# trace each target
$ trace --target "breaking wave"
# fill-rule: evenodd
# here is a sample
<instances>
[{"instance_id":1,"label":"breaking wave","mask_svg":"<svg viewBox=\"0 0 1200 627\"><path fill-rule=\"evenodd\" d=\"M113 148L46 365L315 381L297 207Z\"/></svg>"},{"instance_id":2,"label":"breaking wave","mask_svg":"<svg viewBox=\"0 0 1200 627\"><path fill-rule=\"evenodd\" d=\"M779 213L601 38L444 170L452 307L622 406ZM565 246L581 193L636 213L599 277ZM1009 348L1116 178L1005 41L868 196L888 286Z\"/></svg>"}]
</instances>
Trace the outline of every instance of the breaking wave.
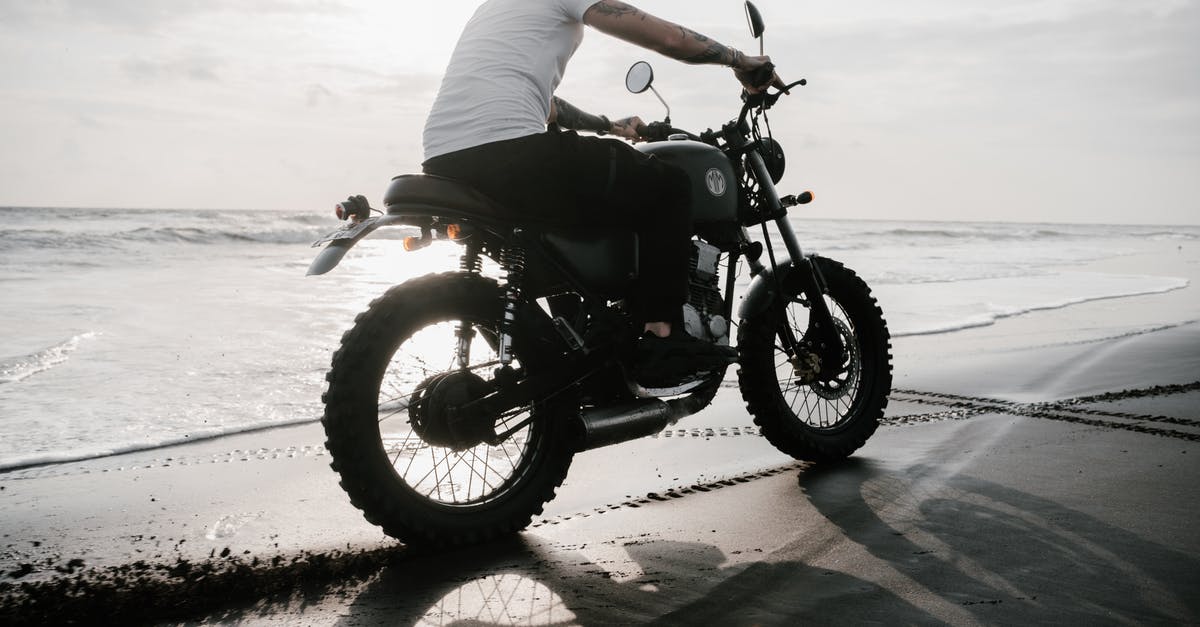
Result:
<instances>
[{"instance_id":1,"label":"breaking wave","mask_svg":"<svg viewBox=\"0 0 1200 627\"><path fill-rule=\"evenodd\" d=\"M93 338L96 334L91 332L76 335L65 341L37 352L0 361L0 384L5 384L18 382L36 374L46 371L68 361L70 354L76 350L82 341Z\"/></svg>"}]
</instances>

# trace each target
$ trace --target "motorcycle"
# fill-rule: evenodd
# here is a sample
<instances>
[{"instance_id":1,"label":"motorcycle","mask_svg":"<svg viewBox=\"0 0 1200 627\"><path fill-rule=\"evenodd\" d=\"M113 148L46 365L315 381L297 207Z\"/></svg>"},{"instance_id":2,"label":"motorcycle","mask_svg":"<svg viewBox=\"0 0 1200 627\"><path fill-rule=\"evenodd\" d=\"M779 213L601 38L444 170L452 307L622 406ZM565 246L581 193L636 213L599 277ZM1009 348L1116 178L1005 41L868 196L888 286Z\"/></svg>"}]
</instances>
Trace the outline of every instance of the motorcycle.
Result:
<instances>
[{"instance_id":1,"label":"motorcycle","mask_svg":"<svg viewBox=\"0 0 1200 627\"><path fill-rule=\"evenodd\" d=\"M525 529L562 484L575 453L648 436L708 406L720 388L727 367L700 371L648 388L635 380L631 363L640 326L632 321L622 302L637 274L636 235L629 232L562 232L534 223L499 222L496 203L460 182L428 175L401 175L392 180L379 216L360 195L336 207L346 226L313 245L326 245L311 265L309 275L328 273L356 243L379 228L401 226L412 230L403 247L413 251L443 240L461 247L459 271L421 276L391 288L358 316L332 358L322 420L333 467L352 503L389 535L411 544L458 544L481 541ZM784 152L770 133L767 112L803 80L777 92L743 93L740 115L718 129L695 134L671 126L669 117L642 127L640 149L687 171L693 187L690 295L682 313L686 332L709 342L729 346L736 327L737 383L748 410L765 439L798 460L835 461L851 455L875 432L888 400L892 381L889 333L883 315L866 282L836 260L803 253L787 211L812 200L811 192L781 197L776 187L785 172ZM653 68L640 61L627 72L626 87L635 94L653 90ZM753 278L733 320L734 283L744 263ZM756 7L746 2L752 34L761 41L764 25ZM786 255L778 254L767 224L774 223ZM500 272L484 273L484 258L497 262ZM761 242L749 236L754 227L762 228Z\"/></svg>"}]
</instances>

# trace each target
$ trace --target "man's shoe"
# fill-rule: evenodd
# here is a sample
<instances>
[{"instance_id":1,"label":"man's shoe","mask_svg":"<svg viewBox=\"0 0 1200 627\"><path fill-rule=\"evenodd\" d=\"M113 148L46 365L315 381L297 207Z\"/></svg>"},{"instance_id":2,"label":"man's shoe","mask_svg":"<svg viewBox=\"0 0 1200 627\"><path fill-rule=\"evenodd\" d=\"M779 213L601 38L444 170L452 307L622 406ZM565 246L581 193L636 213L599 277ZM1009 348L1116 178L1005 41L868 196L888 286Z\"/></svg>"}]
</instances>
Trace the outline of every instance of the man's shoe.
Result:
<instances>
[{"instance_id":1,"label":"man's shoe","mask_svg":"<svg viewBox=\"0 0 1200 627\"><path fill-rule=\"evenodd\" d=\"M692 375L718 369L737 361L737 351L732 347L714 344L694 337L675 325L671 334L664 338L647 331L638 341L636 351L635 379L641 384L654 387L675 385Z\"/></svg>"}]
</instances>

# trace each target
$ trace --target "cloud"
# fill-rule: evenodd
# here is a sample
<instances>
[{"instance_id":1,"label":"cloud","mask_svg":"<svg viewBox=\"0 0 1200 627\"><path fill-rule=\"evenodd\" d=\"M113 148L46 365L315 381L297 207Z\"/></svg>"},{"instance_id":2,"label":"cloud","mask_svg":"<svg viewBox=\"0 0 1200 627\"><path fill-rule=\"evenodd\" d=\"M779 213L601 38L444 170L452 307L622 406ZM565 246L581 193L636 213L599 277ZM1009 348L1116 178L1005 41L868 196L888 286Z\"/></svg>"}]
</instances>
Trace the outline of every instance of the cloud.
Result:
<instances>
[{"instance_id":1,"label":"cloud","mask_svg":"<svg viewBox=\"0 0 1200 627\"><path fill-rule=\"evenodd\" d=\"M441 76L437 74L408 72L388 74L381 76L380 80L359 87L356 91L361 95L392 97L399 98L407 101L418 100L423 102L432 99L441 83Z\"/></svg>"},{"instance_id":2,"label":"cloud","mask_svg":"<svg viewBox=\"0 0 1200 627\"><path fill-rule=\"evenodd\" d=\"M324 101L335 99L334 93L329 89L323 85L319 84L311 84L306 91L306 99L307 105L311 108L320 106Z\"/></svg>"},{"instance_id":3,"label":"cloud","mask_svg":"<svg viewBox=\"0 0 1200 627\"><path fill-rule=\"evenodd\" d=\"M907 21L889 20L852 22L806 30L803 37L778 41L772 52L781 60L802 61L812 81L808 91L815 102L854 107L845 117L882 125L929 126L993 135L1013 133L1088 136L1087 141L1108 141L1120 132L1123 145L1150 151L1196 141L1200 120L1200 38L1200 6L1192 2L1171 8L1123 5L1078 5L1069 13L964 16ZM787 74L799 73L786 63Z\"/></svg>"},{"instance_id":4,"label":"cloud","mask_svg":"<svg viewBox=\"0 0 1200 627\"><path fill-rule=\"evenodd\" d=\"M90 129L103 129L106 125L92 116L85 113L80 113L76 115L76 122L82 127Z\"/></svg>"},{"instance_id":5,"label":"cloud","mask_svg":"<svg viewBox=\"0 0 1200 627\"><path fill-rule=\"evenodd\" d=\"M324 16L352 13L352 9L344 3L333 0L172 0L168 2L159 0L44 0L39 2L10 2L0 5L0 23L18 24L41 23L55 23L101 25L123 29L144 29L204 14L214 13L320 15Z\"/></svg>"},{"instance_id":6,"label":"cloud","mask_svg":"<svg viewBox=\"0 0 1200 627\"><path fill-rule=\"evenodd\" d=\"M120 66L127 76L135 80L149 82L180 79L208 82L220 82L217 70L226 63L218 58L205 55L187 55L169 59L150 59L139 57L128 58Z\"/></svg>"}]
</instances>

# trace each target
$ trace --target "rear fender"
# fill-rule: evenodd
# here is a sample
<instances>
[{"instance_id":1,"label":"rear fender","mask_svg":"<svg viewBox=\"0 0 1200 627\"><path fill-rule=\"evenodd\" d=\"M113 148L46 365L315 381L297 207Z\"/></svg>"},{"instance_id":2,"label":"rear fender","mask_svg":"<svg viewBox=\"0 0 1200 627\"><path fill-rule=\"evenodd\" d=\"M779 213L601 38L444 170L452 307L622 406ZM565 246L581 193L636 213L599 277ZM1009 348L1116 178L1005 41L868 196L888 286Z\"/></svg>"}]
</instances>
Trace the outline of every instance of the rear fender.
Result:
<instances>
[{"instance_id":1,"label":"rear fender","mask_svg":"<svg viewBox=\"0 0 1200 627\"><path fill-rule=\"evenodd\" d=\"M403 226L411 228L413 236L421 235L421 228L415 225L413 216L384 215L369 218L360 222L350 223L314 243L312 247L328 244L312 262L307 272L308 276L325 274L337 266L348 251L361 240L379 228L391 226Z\"/></svg>"}]
</instances>

